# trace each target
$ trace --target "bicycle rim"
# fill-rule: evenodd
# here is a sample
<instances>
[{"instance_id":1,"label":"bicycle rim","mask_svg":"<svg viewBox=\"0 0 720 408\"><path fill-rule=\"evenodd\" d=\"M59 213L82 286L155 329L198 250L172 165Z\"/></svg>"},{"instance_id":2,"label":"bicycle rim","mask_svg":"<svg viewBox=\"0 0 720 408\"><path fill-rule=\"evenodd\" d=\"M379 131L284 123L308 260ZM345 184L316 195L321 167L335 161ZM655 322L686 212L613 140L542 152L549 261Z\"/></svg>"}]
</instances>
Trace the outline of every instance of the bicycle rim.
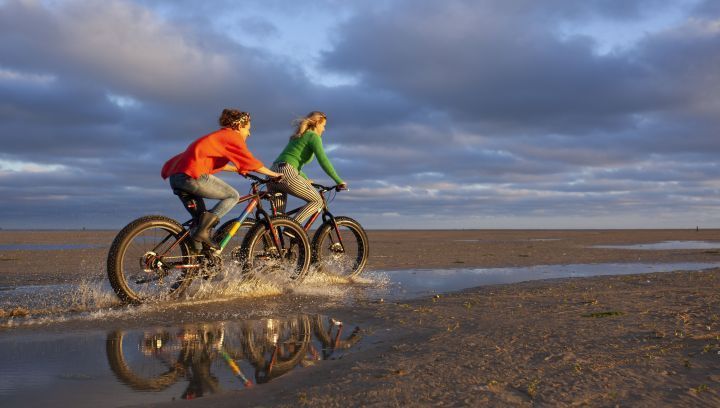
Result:
<instances>
[{"instance_id":1,"label":"bicycle rim","mask_svg":"<svg viewBox=\"0 0 720 408\"><path fill-rule=\"evenodd\" d=\"M277 217L272 220L278 241L278 246L273 236L273 230L267 228L262 224L257 224L249 234L243 246L243 259L245 272L257 279L277 282L281 283L288 280L297 281L301 280L306 273L310 258L310 250L306 234L300 225L294 221L285 217Z\"/></svg>"},{"instance_id":2,"label":"bicycle rim","mask_svg":"<svg viewBox=\"0 0 720 408\"><path fill-rule=\"evenodd\" d=\"M182 230L178 231L174 226L160 223L152 223L136 229L126 236L119 252L119 274L118 279L128 301L136 303L159 301L175 297L183 292L188 286L196 268L190 267L199 261L188 255L190 252L185 242L178 242Z\"/></svg>"},{"instance_id":3,"label":"bicycle rim","mask_svg":"<svg viewBox=\"0 0 720 408\"><path fill-rule=\"evenodd\" d=\"M318 271L328 275L350 278L359 275L362 271L367 261L368 253L368 242L366 234L356 221L343 217L336 217L337 232L331 223L324 224L318 231L313 241L313 253Z\"/></svg>"}]
</instances>

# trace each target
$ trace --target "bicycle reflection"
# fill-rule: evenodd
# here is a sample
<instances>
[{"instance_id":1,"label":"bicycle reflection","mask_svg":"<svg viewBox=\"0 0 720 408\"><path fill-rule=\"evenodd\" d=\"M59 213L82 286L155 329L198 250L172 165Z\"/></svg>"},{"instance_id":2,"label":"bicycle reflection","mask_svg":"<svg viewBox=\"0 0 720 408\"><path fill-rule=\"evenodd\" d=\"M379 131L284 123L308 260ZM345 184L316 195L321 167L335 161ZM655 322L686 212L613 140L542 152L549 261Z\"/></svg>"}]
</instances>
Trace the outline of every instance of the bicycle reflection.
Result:
<instances>
[{"instance_id":1,"label":"bicycle reflection","mask_svg":"<svg viewBox=\"0 0 720 408\"><path fill-rule=\"evenodd\" d=\"M107 359L111 369L118 380L134 390L154 392L165 390L177 383L188 381L181 398L191 399L222 391L217 374L233 379L226 383L232 388L244 388L270 381L307 362L335 358L339 352L355 345L363 337L360 328L346 329L342 322L323 315L297 315L289 318L188 325L177 328L164 328L151 331L115 331L108 334L106 344Z\"/></svg>"}]
</instances>

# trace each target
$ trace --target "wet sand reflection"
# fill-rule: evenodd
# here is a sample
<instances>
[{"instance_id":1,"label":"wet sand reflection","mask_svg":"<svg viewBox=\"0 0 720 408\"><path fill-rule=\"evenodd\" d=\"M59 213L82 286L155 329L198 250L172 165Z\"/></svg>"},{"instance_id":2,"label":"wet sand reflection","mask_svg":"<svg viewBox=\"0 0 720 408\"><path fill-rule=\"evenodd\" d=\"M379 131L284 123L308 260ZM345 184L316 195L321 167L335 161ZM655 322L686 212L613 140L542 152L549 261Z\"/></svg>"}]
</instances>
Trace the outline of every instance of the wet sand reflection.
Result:
<instances>
[{"instance_id":1,"label":"wet sand reflection","mask_svg":"<svg viewBox=\"0 0 720 408\"><path fill-rule=\"evenodd\" d=\"M0 387L0 395L11 406L43 405L45 397L29 384L43 383L43 389L63 389L63 401L72 406L96 406L101 403L105 406L167 401L177 399L192 399L228 391L242 389L269 382L295 369L315 365L318 361L340 358L361 339L363 334L359 327L350 326L328 316L300 314L282 318L186 324L181 326L130 330L115 330L104 334L105 356L95 346L87 347L88 334L78 334L48 341L44 332L14 342L11 336L0 341L0 351L0 358L6 361L4 354L13 353L12 365L0 369L0 379L14 377L19 370L28 381L1 381L6 387ZM88 349L86 353L61 353L62 350L79 349ZM98 333L92 343L102 342L103 335ZM67 378L82 378L83 381L68 382ZM111 374L102 371L97 367L109 367ZM51 362L46 361L47 354L57 361ZM113 395L112 402L105 399L106 395Z\"/></svg>"}]
</instances>

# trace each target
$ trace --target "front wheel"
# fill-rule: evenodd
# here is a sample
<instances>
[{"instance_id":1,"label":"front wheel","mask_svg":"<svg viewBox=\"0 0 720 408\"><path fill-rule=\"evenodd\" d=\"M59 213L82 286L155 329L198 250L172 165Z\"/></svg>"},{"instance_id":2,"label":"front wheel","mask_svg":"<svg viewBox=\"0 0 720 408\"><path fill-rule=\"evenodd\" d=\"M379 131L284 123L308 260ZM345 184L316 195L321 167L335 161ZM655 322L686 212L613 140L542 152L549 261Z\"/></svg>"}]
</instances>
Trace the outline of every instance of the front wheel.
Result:
<instances>
[{"instance_id":1,"label":"front wheel","mask_svg":"<svg viewBox=\"0 0 720 408\"><path fill-rule=\"evenodd\" d=\"M369 254L369 241L366 233L360 224L352 218L340 216L334 218L335 226L331 220L326 222L318 229L313 238L312 245L313 262L317 265L319 272L349 278L357 276L364 270Z\"/></svg>"},{"instance_id":2,"label":"front wheel","mask_svg":"<svg viewBox=\"0 0 720 408\"><path fill-rule=\"evenodd\" d=\"M107 271L109 280L114 291L123 302L137 304L171 298L182 294L191 282L194 273L197 269L198 259L192 254L189 240L184 238L186 230L176 221L165 216L154 215L139 218L129 224L118 233L110 248L107 261Z\"/></svg>"},{"instance_id":3,"label":"front wheel","mask_svg":"<svg viewBox=\"0 0 720 408\"><path fill-rule=\"evenodd\" d=\"M258 222L248 231L243 242L240 253L241 263L244 272L250 277L261 279L301 281L306 275L310 261L310 247L306 232L295 220L285 216L277 216L265 221ZM273 225L270 229L268 224Z\"/></svg>"}]
</instances>

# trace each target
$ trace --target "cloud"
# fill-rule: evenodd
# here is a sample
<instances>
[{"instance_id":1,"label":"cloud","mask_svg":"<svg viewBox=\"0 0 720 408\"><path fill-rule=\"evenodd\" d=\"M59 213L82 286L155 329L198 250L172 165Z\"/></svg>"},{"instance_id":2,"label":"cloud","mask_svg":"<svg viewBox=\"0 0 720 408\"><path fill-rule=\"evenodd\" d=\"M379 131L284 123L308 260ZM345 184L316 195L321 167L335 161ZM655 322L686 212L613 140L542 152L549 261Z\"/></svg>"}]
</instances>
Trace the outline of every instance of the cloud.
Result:
<instances>
[{"instance_id":1,"label":"cloud","mask_svg":"<svg viewBox=\"0 0 720 408\"><path fill-rule=\"evenodd\" d=\"M457 1L449 3L425 2L398 2L394 11L361 14L344 24L334 49L325 53L325 63L328 68L361 76L365 84L394 91L404 96L421 100L424 105L448 113L457 120L489 123L511 132L545 132L577 134L600 129L613 131L635 125L638 114L665 109L684 102L684 95L667 86L660 68L628 55L597 55L593 52L594 40L584 35L561 39L553 28L564 20L554 8L534 2L512 2L506 7L492 1L472 2ZM597 14L634 16L640 6L622 7L613 2L614 6L596 7ZM560 2L568 15L578 14L580 10L566 2Z\"/></svg>"},{"instance_id":2,"label":"cloud","mask_svg":"<svg viewBox=\"0 0 720 408\"><path fill-rule=\"evenodd\" d=\"M370 227L605 226L612 216L646 226L681 226L697 214L704 223L720 221L710 209L718 200L717 134L720 115L718 67L720 10L711 1L670 4L657 0L617 1L532 0L434 1L387 0L363 6L330 0L319 2L216 2L164 1L50 2L9 0L0 3L0 131L3 141L0 164L0 201L8 210L0 216L0 227L33 225L119 227L134 216L152 212L184 217L182 209L158 174L161 164L196 138L215 129L218 112L229 105L252 112L253 134L247 143L269 165L287 140L293 118L319 108L330 116L324 141L341 176L350 182L352 192L339 194L333 205L336 213L352 215ZM569 29L598 21L648 29L622 48L598 53L599 36ZM316 80L325 73L353 79L339 84ZM317 180L327 179L314 163L306 171ZM248 183L229 174L225 177L243 191ZM674 22L663 25L643 25L658 19ZM312 26L312 36L302 36Z\"/></svg>"}]
</instances>

